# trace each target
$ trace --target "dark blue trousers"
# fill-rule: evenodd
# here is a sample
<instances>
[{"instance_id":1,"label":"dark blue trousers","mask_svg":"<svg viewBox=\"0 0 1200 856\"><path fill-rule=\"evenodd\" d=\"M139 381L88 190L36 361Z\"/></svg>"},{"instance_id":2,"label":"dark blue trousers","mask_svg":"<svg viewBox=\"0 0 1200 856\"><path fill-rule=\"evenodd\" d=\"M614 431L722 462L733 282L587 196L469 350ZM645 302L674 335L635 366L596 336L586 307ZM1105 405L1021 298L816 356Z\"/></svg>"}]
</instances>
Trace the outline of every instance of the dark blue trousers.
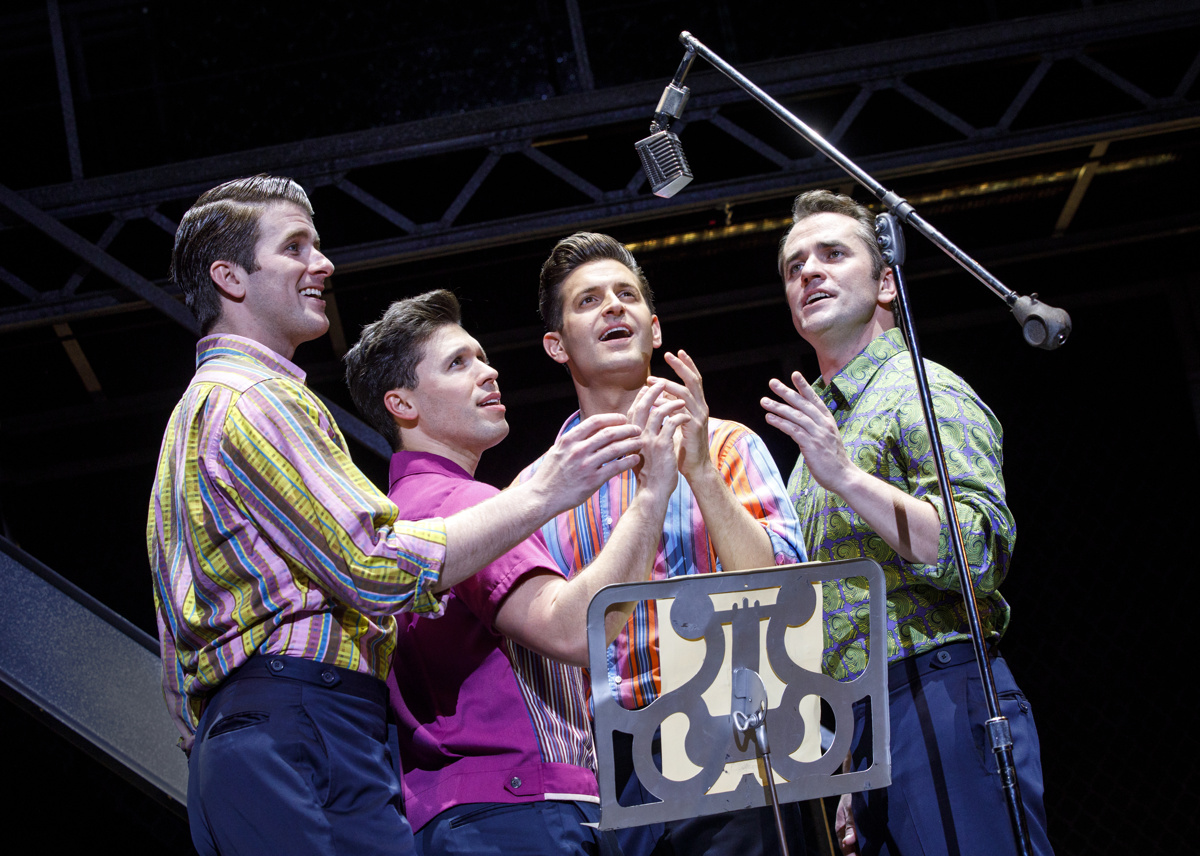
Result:
<instances>
[{"instance_id":1,"label":"dark blue trousers","mask_svg":"<svg viewBox=\"0 0 1200 856\"><path fill-rule=\"evenodd\" d=\"M972 645L958 642L889 666L892 765L892 785L854 795L853 808L861 854L865 856L1013 856L1017 851L1005 795L984 727L988 714ZM991 662L1002 714L1008 719L1013 736L1015 764L1034 855L1052 856L1047 836L1039 742L1032 711L1003 658L997 655ZM856 709L856 730L853 748L855 770L867 767L872 735L861 710Z\"/></svg>"},{"instance_id":2,"label":"dark blue trousers","mask_svg":"<svg viewBox=\"0 0 1200 856\"><path fill-rule=\"evenodd\" d=\"M416 832L416 849L419 856L458 856L463 853L481 856L622 856L613 833L581 825L600 821L600 809L597 804L571 801L542 801L516 804L487 803L459 805L443 812Z\"/></svg>"},{"instance_id":3,"label":"dark blue trousers","mask_svg":"<svg viewBox=\"0 0 1200 856\"><path fill-rule=\"evenodd\" d=\"M193 843L201 856L244 854L385 854L403 856L414 853L410 827L399 811L400 791L397 771L387 746L386 686L373 677L291 656L255 656L223 682L210 699L202 716L189 763L188 812Z\"/></svg>"},{"instance_id":4,"label":"dark blue trousers","mask_svg":"<svg viewBox=\"0 0 1200 856\"><path fill-rule=\"evenodd\" d=\"M778 856L781 852L773 811L769 806L681 820L614 830L624 856ZM638 805L658 801L640 782L632 766L632 739L625 734L614 734L614 766L619 804ZM798 802L780 806L789 853L793 856L805 856L805 847L802 823ZM656 761L662 766L656 739L654 746Z\"/></svg>"}]
</instances>

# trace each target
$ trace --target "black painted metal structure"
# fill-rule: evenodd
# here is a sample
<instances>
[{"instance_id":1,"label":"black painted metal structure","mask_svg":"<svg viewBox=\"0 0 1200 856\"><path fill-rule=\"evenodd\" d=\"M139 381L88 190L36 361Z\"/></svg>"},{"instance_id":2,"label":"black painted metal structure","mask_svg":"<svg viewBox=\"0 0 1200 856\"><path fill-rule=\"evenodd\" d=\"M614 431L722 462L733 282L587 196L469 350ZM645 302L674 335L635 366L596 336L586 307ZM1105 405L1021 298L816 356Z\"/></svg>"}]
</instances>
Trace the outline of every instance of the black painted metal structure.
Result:
<instances>
[{"instance_id":1,"label":"black painted metal structure","mask_svg":"<svg viewBox=\"0 0 1200 856\"><path fill-rule=\"evenodd\" d=\"M484 479L503 484L543 449L575 404L570 381L543 356L531 282L554 240L580 227L608 231L632 245L653 283L668 345L696 355L713 412L757 426L786 474L795 452L763 429L756 402L768 377L815 366L790 327L772 260L793 194L813 186L851 189L838 169L791 136L717 72L694 73L682 134L697 179L669 202L651 196L632 151L679 56L675 35L685 27L732 59L770 94L921 209L1018 291L1053 293L1078 324L1059 370L1021 353L1022 382L979 390L1005 421L1010 485L1024 528L1020 561L1041 555L1047 568L1022 567L1004 587L1020 602L1006 646L1010 660L1033 648L1038 609L1062 597L1053 575L1087 555L1087 580L1106 580L1107 537L1142 518L1102 502L1153 496L1155 524L1170 531L1196 467L1184 453L1200 432L1200 284L1191 261L1200 220L1200 3L1180 0L953 3L856 3L849 21L751 0L680 11L664 0L503 0L488 13L389 2L311 12L312 21L278 21L267 5L208 3L201 16L185 4L122 0L21 0L0 10L0 73L14 83L0 168L0 533L147 632L153 629L143 541L145 504L161 429L190 374L191 322L164 276L176 221L198 193L224 179L263 170L295 175L312 193L325 246L336 264L331 336L297 355L315 389L346 414L338 355L391 299L435 287L453 287L467 307L467 322L499 367L513 433L480 467ZM949 259L911 247L908 274L926 350L974 382L988 372L971 347L1012 322L967 296ZM1076 615L1107 615L1111 583L1076 591L1070 612L1052 612L1056 630L1076 633ZM379 483L387 477L373 432L344 419L356 458ZM1033 462L1061 473L1063 495L1037 496L1020 470ZM1038 656L1021 661L1034 686L1038 663L1062 675L1062 657L1038 636ZM1095 464L1133 449L1117 492ZM1083 822L1051 818L1051 831L1102 829L1115 812ZM1071 817L1073 795L1049 789L1056 818ZM1047 775L1066 776L1065 762L1047 754ZM1074 720L1043 707L1042 726ZM1090 674L1088 661L1071 659L1070 674ZM1095 642L1112 659L1126 649Z\"/></svg>"}]
</instances>

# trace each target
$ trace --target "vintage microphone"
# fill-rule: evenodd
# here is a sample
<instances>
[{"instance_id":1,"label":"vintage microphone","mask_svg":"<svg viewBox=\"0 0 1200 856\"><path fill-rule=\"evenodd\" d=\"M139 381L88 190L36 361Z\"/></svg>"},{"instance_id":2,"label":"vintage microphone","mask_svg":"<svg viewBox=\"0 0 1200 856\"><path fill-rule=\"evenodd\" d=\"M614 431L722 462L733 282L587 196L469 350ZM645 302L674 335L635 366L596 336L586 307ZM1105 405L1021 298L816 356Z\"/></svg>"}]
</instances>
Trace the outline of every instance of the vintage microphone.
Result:
<instances>
[{"instance_id":1,"label":"vintage microphone","mask_svg":"<svg viewBox=\"0 0 1200 856\"><path fill-rule=\"evenodd\" d=\"M998 279L921 217L906 200L886 188L765 92L685 30L678 37L687 50L675 77L665 90L654 115L650 136L635 144L654 193L663 198L671 197L692 180L693 175L684 155L679 137L667 129L671 121L680 117L691 92L681 83L698 53L868 190L902 222L926 237L1005 302L1021 327L1025 341L1035 347L1052 350L1065 343L1072 329L1069 315L1064 310L1039 302L1037 295L1022 296L1003 285Z\"/></svg>"},{"instance_id":2,"label":"vintage microphone","mask_svg":"<svg viewBox=\"0 0 1200 856\"><path fill-rule=\"evenodd\" d=\"M682 82L696 57L696 51L689 47L671 83L666 87L655 111L650 128L651 135L637 142L635 146L654 194L663 198L669 198L693 180L693 175L686 159L678 136L669 130L671 121L680 117L691 92Z\"/></svg>"}]
</instances>

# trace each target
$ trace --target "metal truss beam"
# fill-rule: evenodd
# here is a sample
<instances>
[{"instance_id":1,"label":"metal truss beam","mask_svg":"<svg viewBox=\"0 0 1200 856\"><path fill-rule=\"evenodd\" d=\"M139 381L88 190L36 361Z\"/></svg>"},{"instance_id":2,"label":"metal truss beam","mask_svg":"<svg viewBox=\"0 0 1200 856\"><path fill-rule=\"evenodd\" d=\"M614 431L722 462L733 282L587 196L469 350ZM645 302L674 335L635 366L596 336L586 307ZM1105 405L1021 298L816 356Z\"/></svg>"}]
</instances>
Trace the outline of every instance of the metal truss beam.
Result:
<instances>
[{"instance_id":1,"label":"metal truss beam","mask_svg":"<svg viewBox=\"0 0 1200 856\"><path fill-rule=\"evenodd\" d=\"M199 333L199 327L194 317L176 300L156 285L81 236L7 187L0 185L0 207L37 230L192 332Z\"/></svg>"},{"instance_id":2,"label":"metal truss beam","mask_svg":"<svg viewBox=\"0 0 1200 856\"><path fill-rule=\"evenodd\" d=\"M19 212L4 219L4 228L34 228L58 239L52 222L107 213L117 222L145 218L170 231L172 224L159 207L184 204L218 181L260 170L292 175L310 188L327 188L343 195L346 204L382 218L395 234L372 242L330 247L342 271L382 266L404 260L558 234L567 229L655 218L783 195L799 187L845 179L837 168L805 150L771 143L730 117L748 97L715 71L691 77L693 97L686 117L690 130L706 124L747 153L746 162L766 164L733 177L705 182L706 152L701 147L690 155L699 179L672 201L650 197L631 153L629 176L615 182L595 175L586 162L568 165L550 142L625 131L629 122L646 120L663 82L651 83L493 109L192 161L131 173L0 194L0 209ZM1200 101L1193 93L1200 70L1200 46L1185 47L1177 65L1186 69L1164 93L1155 94L1096 59L1123 41L1200 26L1200 8L1193 2L1167 1L1101 7L747 66L746 73L782 101L838 92L847 103L829 131L832 143L852 132L872 102L886 92L912 115L896 117L896 125L918 120L941 130L949 141L908 147L900 134L886 151L855 159L874 175L888 178L1200 126ZM441 214L422 220L384 187L372 187L373 167L427 159L457 152L475 153L479 162ZM570 189L580 201L523 214L463 222L462 213L470 202L487 198L497 165L515 157L532 164L550 181ZM0 278L15 293L0 312L0 328L57 323L91 312L117 310L112 301L27 282L6 268ZM973 93L994 119L989 125L970 121L928 88L929 75L951 78L985 62L1008 66L1021 61L1032 69L1017 94ZM1030 102L1042 92L1053 72L1067 64L1081 68L1098 92L1120 94L1075 121L1029 121ZM67 248L169 315L182 307L146 276L115 275L96 246Z\"/></svg>"},{"instance_id":3,"label":"metal truss beam","mask_svg":"<svg viewBox=\"0 0 1200 856\"><path fill-rule=\"evenodd\" d=\"M162 701L162 668L156 640L6 540L0 537L0 580L6 593L0 611L0 692L138 787L182 814L186 803L187 763L177 746L179 736Z\"/></svg>"},{"instance_id":4,"label":"metal truss beam","mask_svg":"<svg viewBox=\"0 0 1200 856\"><path fill-rule=\"evenodd\" d=\"M148 303L192 333L199 335L199 326L196 320L178 300L60 222L32 205L12 190L0 184L0 207L23 220ZM344 431L383 458L390 457L391 450L381 436L356 416L318 393ZM56 319L55 324L64 323Z\"/></svg>"},{"instance_id":5,"label":"metal truss beam","mask_svg":"<svg viewBox=\"0 0 1200 856\"><path fill-rule=\"evenodd\" d=\"M1143 222L1135 229L1126 224L1096 228L1066 236L977 248L974 254L984 264L1013 263L1106 251L1144 241L1200 234L1200 223L1193 217L1174 217ZM67 424L84 431L90 425L141 419L171 406L177 396L171 392L149 392L115 401L73 406L41 413L12 415L3 421L4 434L17 442ZM657 313L674 325L683 321L755 308L774 307L786 312L784 292L776 281L698 296L657 302ZM0 470L0 482L19 486L56 478L97 476L115 472L134 464L151 464L156 456L153 448L130 453L91 455L86 462L71 461L49 466L38 460ZM802 346L797 338L785 342L720 350L695 357L702 373L776 361L785 373L797 367ZM1172 280L1152 280L1136 284L1136 291L1144 300L1151 295L1168 294L1180 305L1172 316L1180 333L1179 342L1192 343L1182 332L1200 324L1200 301L1187 297L1194 284ZM575 399L576 391L570 380L523 388L507 385L504 399L516 408ZM922 332L932 333L995 325L999 309L993 308L928 315L922 319ZM480 334L480 341L490 355L540 346L543 326L533 325ZM1127 298L1131 288L1125 285L1073 294L1063 300L1064 307L1072 311L1091 305L1114 305ZM908 277L915 283L963 273L952 259L939 254L912 268ZM1185 346L1197 418L1200 425L1200 357L1194 344Z\"/></svg>"}]
</instances>

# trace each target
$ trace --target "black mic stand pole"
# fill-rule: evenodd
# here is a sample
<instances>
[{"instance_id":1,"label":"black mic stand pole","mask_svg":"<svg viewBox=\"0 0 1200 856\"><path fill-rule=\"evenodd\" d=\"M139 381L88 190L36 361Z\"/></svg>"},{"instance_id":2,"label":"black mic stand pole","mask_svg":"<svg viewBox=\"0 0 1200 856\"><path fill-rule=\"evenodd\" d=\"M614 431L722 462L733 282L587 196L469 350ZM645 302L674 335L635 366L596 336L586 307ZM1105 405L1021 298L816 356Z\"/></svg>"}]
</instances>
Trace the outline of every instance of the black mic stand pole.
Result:
<instances>
[{"instance_id":1,"label":"black mic stand pole","mask_svg":"<svg viewBox=\"0 0 1200 856\"><path fill-rule=\"evenodd\" d=\"M1007 304L1021 326L1025 340L1031 345L1045 349L1056 349L1066 341L1071 331L1071 322L1066 312L1039 302L1037 295L1021 296L1009 289L972 258L921 217L906 200L883 186L799 119L688 32L684 30L678 38L687 50L686 61L693 53L699 54L845 171L856 181L868 190L903 222L930 240ZM677 74L676 87L683 79Z\"/></svg>"},{"instance_id":2,"label":"black mic stand pole","mask_svg":"<svg viewBox=\"0 0 1200 856\"><path fill-rule=\"evenodd\" d=\"M895 218L911 225L1002 299L1015 314L1028 344L1053 350L1065 342L1071 330L1070 319L1064 311L1038 302L1036 295L1021 298L919 216L906 200L883 186L702 43L685 31L679 37L688 52L685 62L695 53L706 59L870 191L891 213L878 216L876 229L886 262L893 267L897 288L897 308L902 331L910 351L927 430L931 439L938 481L948 524L954 536L951 541L989 714L985 727L996 759L1011 818L1018 853L1027 856L1032 850L1013 759L1011 730L1007 719L1001 713L958 519L923 360L910 313L902 268L905 246ZM677 74L676 87L682 83L682 77Z\"/></svg>"},{"instance_id":3,"label":"black mic stand pole","mask_svg":"<svg viewBox=\"0 0 1200 856\"><path fill-rule=\"evenodd\" d=\"M984 726L995 755L1019 854L1028 856L1032 851L1014 760L1010 724L1001 712L968 563L959 520L948 475L944 452L922 355L909 306L905 277L902 269L905 259L905 244L902 232L894 214L884 213L876 217L875 229L885 264L891 267L896 285L897 317L910 354L926 427L930 439L939 487L950 531L953 535L950 541L957 566L975 655L980 671L989 717Z\"/></svg>"}]
</instances>

